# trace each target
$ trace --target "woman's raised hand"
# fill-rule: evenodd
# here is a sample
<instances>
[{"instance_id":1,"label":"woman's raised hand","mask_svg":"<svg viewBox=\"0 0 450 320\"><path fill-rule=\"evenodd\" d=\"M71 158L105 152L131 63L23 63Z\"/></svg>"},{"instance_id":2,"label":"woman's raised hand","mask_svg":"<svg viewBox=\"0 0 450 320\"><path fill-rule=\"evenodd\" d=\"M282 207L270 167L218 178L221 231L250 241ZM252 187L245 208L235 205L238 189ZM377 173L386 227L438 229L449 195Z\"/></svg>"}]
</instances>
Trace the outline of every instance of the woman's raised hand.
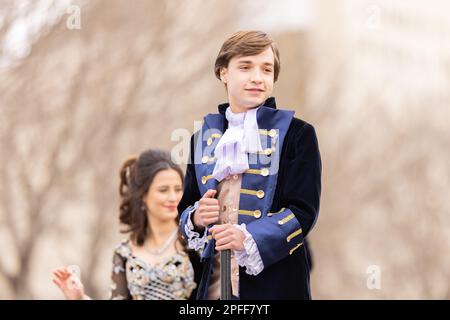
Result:
<instances>
[{"instance_id":1,"label":"woman's raised hand","mask_svg":"<svg viewBox=\"0 0 450 320\"><path fill-rule=\"evenodd\" d=\"M84 289L83 285L77 275L72 272L66 267L62 267L55 270L52 274L56 277L52 281L58 286L64 295L66 299L70 300L74 300L89 299L84 293Z\"/></svg>"}]
</instances>

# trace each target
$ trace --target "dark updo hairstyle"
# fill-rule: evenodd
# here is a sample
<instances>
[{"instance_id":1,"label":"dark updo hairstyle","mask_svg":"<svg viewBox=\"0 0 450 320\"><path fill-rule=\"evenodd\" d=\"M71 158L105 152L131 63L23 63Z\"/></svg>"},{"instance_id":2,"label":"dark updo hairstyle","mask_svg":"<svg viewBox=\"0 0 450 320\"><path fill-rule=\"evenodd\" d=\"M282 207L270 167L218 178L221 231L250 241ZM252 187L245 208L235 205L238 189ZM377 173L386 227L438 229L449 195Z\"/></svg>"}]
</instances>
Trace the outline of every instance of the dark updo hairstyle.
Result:
<instances>
[{"instance_id":1,"label":"dark updo hairstyle","mask_svg":"<svg viewBox=\"0 0 450 320\"><path fill-rule=\"evenodd\" d=\"M121 198L119 219L121 223L127 226L127 229L120 232L125 233L130 233L130 237L133 243L142 246L149 232L149 222L147 216L147 211L144 199L157 173L163 170L172 169L179 173L181 179L183 182L183 173L180 167L171 160L169 153L161 150L148 150L141 153L139 157L131 156L124 162L120 171L120 182L119 191ZM179 218L177 215L177 223Z\"/></svg>"}]
</instances>

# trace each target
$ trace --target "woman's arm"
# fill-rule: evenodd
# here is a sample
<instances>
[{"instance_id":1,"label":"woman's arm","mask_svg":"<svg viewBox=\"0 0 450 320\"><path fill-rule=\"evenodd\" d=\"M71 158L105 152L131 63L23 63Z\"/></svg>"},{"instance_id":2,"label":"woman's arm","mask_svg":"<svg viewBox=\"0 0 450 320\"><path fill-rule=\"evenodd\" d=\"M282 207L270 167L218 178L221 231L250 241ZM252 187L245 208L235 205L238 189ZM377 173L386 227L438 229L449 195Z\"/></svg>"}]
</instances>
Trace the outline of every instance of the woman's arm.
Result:
<instances>
[{"instance_id":1,"label":"woman's arm","mask_svg":"<svg viewBox=\"0 0 450 320\"><path fill-rule=\"evenodd\" d=\"M125 267L126 259L119 254L118 252L114 252L113 261L113 266L111 276L111 288L110 299L115 300L131 300L131 295L128 289L128 285L126 275L126 271Z\"/></svg>"}]
</instances>

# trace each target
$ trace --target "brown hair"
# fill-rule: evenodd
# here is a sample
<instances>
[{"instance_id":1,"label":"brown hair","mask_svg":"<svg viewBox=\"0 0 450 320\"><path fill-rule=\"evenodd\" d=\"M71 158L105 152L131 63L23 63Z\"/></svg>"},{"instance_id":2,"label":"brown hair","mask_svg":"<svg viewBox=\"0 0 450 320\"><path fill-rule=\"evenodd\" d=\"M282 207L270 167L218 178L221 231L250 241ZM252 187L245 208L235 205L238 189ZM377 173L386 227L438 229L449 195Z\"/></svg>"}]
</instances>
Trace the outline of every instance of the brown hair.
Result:
<instances>
[{"instance_id":1,"label":"brown hair","mask_svg":"<svg viewBox=\"0 0 450 320\"><path fill-rule=\"evenodd\" d=\"M264 32L251 30L252 31L239 31L235 33L223 43L215 62L215 69L214 69L216 77L220 80L220 74L221 68L227 68L230 61L233 57L240 56L248 56L260 54L270 46L272 48L274 55L274 82L277 81L280 70L280 54L274 41Z\"/></svg>"},{"instance_id":2,"label":"brown hair","mask_svg":"<svg viewBox=\"0 0 450 320\"><path fill-rule=\"evenodd\" d=\"M183 181L183 173L180 167L171 160L170 156L167 152L159 150L147 150L140 154L139 157L131 156L124 162L120 171L120 180L119 191L121 198L119 219L121 223L129 227L125 230L120 231L123 233L131 233L130 237L132 241L138 245L143 245L149 231L149 222L147 216L147 211L144 199L157 173L163 170L172 169L179 173Z\"/></svg>"}]
</instances>

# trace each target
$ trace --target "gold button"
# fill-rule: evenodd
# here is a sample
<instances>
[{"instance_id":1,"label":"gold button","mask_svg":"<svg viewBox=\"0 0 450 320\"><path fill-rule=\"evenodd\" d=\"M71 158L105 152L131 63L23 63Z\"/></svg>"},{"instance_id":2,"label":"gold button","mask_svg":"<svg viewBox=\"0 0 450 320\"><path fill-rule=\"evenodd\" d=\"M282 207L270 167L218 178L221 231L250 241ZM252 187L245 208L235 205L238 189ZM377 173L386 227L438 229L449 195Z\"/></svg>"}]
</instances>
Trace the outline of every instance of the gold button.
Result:
<instances>
[{"instance_id":1,"label":"gold button","mask_svg":"<svg viewBox=\"0 0 450 320\"><path fill-rule=\"evenodd\" d=\"M276 136L276 132L277 133L275 129L271 129L269 132L269 136L272 137L272 138Z\"/></svg>"},{"instance_id":2,"label":"gold button","mask_svg":"<svg viewBox=\"0 0 450 320\"><path fill-rule=\"evenodd\" d=\"M207 144L208 146L212 144L213 141L211 137L209 139L208 137Z\"/></svg>"},{"instance_id":3,"label":"gold button","mask_svg":"<svg viewBox=\"0 0 450 320\"><path fill-rule=\"evenodd\" d=\"M270 217L274 214L269 212L267 215L269 217Z\"/></svg>"},{"instance_id":4,"label":"gold button","mask_svg":"<svg viewBox=\"0 0 450 320\"><path fill-rule=\"evenodd\" d=\"M207 163L209 159L209 157L208 156L204 156L203 158L202 156L202 163Z\"/></svg>"},{"instance_id":5,"label":"gold button","mask_svg":"<svg viewBox=\"0 0 450 320\"><path fill-rule=\"evenodd\" d=\"M202 178L202 184L206 184L207 180L207 178L208 177L204 176Z\"/></svg>"},{"instance_id":6,"label":"gold button","mask_svg":"<svg viewBox=\"0 0 450 320\"><path fill-rule=\"evenodd\" d=\"M264 154L267 155L271 155L272 153L272 149L270 148L268 148L264 150Z\"/></svg>"},{"instance_id":7,"label":"gold button","mask_svg":"<svg viewBox=\"0 0 450 320\"><path fill-rule=\"evenodd\" d=\"M256 194L257 197L261 199L263 198L265 194L263 190L258 190Z\"/></svg>"},{"instance_id":8,"label":"gold button","mask_svg":"<svg viewBox=\"0 0 450 320\"><path fill-rule=\"evenodd\" d=\"M280 225L283 225L285 223L283 222L285 221L282 220L278 221L279 226Z\"/></svg>"},{"instance_id":9,"label":"gold button","mask_svg":"<svg viewBox=\"0 0 450 320\"><path fill-rule=\"evenodd\" d=\"M259 218L261 217L261 211L259 210L255 210L254 213L254 217L258 219Z\"/></svg>"},{"instance_id":10,"label":"gold button","mask_svg":"<svg viewBox=\"0 0 450 320\"><path fill-rule=\"evenodd\" d=\"M261 175L264 176L268 176L269 174L269 170L268 168L265 168L261 169Z\"/></svg>"}]
</instances>

